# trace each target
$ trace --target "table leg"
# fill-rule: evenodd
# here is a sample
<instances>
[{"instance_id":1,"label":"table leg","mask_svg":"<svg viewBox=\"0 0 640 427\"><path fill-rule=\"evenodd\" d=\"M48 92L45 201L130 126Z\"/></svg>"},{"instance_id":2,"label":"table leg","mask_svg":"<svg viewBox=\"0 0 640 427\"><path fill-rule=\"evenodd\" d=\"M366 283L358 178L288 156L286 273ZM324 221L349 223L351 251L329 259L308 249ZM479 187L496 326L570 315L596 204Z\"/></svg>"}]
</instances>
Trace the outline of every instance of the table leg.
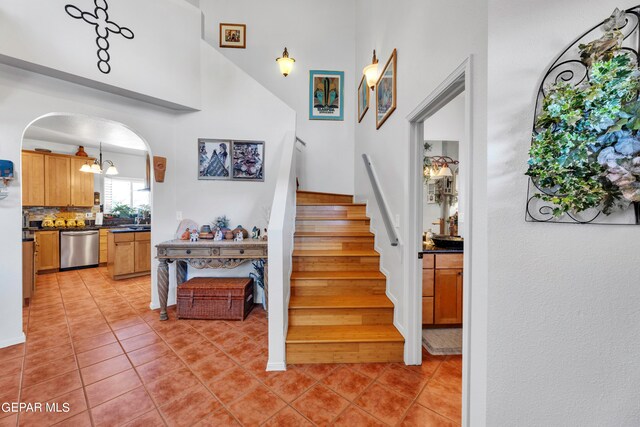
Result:
<instances>
[{"instance_id":1,"label":"table leg","mask_svg":"<svg viewBox=\"0 0 640 427\"><path fill-rule=\"evenodd\" d=\"M183 261L176 261L176 272L177 284L178 286L185 282L187 277L187 269L188 265L187 262Z\"/></svg>"},{"instance_id":2,"label":"table leg","mask_svg":"<svg viewBox=\"0 0 640 427\"><path fill-rule=\"evenodd\" d=\"M268 263L268 259L264 259L264 292L265 306L267 310L267 315L268 313Z\"/></svg>"},{"instance_id":3,"label":"table leg","mask_svg":"<svg viewBox=\"0 0 640 427\"><path fill-rule=\"evenodd\" d=\"M157 275L158 285L157 284L158 290L159 300L161 309L160 316L160 320L168 320L167 310L167 306L169 285L169 267L166 259L160 259L158 267Z\"/></svg>"}]
</instances>

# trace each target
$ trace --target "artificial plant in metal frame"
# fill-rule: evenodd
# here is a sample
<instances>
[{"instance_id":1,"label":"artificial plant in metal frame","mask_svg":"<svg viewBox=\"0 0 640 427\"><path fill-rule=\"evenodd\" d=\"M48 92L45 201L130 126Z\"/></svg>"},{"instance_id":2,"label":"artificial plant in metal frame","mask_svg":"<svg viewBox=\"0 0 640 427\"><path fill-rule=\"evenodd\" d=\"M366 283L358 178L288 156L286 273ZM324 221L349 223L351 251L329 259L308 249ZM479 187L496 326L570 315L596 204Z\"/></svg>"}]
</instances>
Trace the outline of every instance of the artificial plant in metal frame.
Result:
<instances>
[{"instance_id":1,"label":"artificial plant in metal frame","mask_svg":"<svg viewBox=\"0 0 640 427\"><path fill-rule=\"evenodd\" d=\"M610 17L587 31L561 53L545 73L538 91L527 174L529 178L525 220L533 222L590 223L609 224L640 224L640 77L638 50L640 46L640 5L624 11L616 9Z\"/></svg>"}]
</instances>

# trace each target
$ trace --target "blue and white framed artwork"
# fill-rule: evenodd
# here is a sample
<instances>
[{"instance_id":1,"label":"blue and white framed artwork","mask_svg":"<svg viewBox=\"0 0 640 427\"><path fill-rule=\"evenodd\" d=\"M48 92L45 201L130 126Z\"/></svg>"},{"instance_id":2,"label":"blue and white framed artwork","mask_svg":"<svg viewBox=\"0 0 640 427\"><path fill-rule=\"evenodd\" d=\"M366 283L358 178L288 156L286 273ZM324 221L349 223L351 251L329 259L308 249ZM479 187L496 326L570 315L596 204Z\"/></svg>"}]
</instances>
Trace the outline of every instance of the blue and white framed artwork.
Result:
<instances>
[{"instance_id":1,"label":"blue and white framed artwork","mask_svg":"<svg viewBox=\"0 0 640 427\"><path fill-rule=\"evenodd\" d=\"M343 97L344 89L344 72L340 71L310 70L310 77L309 81L310 89L309 120L333 120L344 121L344 101Z\"/></svg>"}]
</instances>

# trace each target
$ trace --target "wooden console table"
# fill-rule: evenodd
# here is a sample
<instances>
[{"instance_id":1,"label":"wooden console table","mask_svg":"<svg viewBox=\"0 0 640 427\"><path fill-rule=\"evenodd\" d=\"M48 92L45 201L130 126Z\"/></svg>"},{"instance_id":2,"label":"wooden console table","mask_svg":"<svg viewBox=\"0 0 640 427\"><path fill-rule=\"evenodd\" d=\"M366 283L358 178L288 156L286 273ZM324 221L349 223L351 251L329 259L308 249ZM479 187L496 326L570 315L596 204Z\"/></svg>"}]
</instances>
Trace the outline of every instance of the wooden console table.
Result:
<instances>
[{"instance_id":1,"label":"wooden console table","mask_svg":"<svg viewBox=\"0 0 640 427\"><path fill-rule=\"evenodd\" d=\"M176 262L176 276L178 286L186 280L188 265L197 269L212 268L234 268L246 262L259 259L263 259L265 263L265 299L267 295L267 270L268 264L267 241L250 239L238 242L230 240L215 241L211 240L201 240L197 242L193 242L182 240L174 240L163 242L156 246L157 250L157 258L160 262L158 268L158 281L157 285L161 309L160 320L168 320L167 307L169 284L169 268L168 264Z\"/></svg>"}]
</instances>

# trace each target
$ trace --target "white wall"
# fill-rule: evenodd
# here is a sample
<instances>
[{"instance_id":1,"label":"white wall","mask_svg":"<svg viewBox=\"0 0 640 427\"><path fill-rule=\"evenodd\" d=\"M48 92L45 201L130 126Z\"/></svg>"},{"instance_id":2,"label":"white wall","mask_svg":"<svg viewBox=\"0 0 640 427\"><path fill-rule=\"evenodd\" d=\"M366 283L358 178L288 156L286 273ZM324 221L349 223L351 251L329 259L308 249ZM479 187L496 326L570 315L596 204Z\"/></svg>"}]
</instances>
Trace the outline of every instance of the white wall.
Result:
<instances>
[{"instance_id":1,"label":"white wall","mask_svg":"<svg viewBox=\"0 0 640 427\"><path fill-rule=\"evenodd\" d=\"M357 199L368 202L373 227L377 233L376 248L381 252L383 268L387 274L388 292L396 307L396 324L403 333L408 322L404 305L404 244L407 240L408 199L409 139L409 124L406 118L427 96L469 56L473 54L473 87L469 89L474 111L472 135L474 167L472 181L474 198L473 235L478 237L471 240L475 257L473 267L474 284L469 290L473 304L470 322L473 326L471 380L471 419L481 425L484 419L483 404L485 397L485 319L482 314L486 291L486 229L483 223L486 188L485 166L486 116L486 3L469 0L458 0L447 2L387 2L380 0L356 0L356 70L360 69L370 62L371 49L375 48L382 64L386 62L393 49L398 48L397 86L398 90L397 109L376 132L374 108L369 110L361 123L356 125L355 184ZM397 247L391 247L361 158L362 153L369 154L377 171L392 213L400 218L399 233L402 243Z\"/></svg>"},{"instance_id":2,"label":"white wall","mask_svg":"<svg viewBox=\"0 0 640 427\"><path fill-rule=\"evenodd\" d=\"M199 66L200 55L199 48L201 14L198 9L182 0L138 0L134 2L123 0L109 0L108 9L109 20L134 32L134 38L129 40L118 34L110 34L108 38L111 70L109 74L103 74L97 67L96 33L94 27L80 19L73 19L65 10L68 0L48 0L35 3L19 0L4 0L0 6L0 62L40 72L101 89L123 94L177 109L184 108L196 109L200 107ZM90 1L81 1L74 4L83 11L93 12L95 5Z\"/></svg>"},{"instance_id":3,"label":"white wall","mask_svg":"<svg viewBox=\"0 0 640 427\"><path fill-rule=\"evenodd\" d=\"M552 60L578 36L610 15L614 7L627 8L637 5L637 1L587 0L516 2L509 0L490 0L489 71L489 261L491 286L488 298L488 425L532 425L630 426L639 424L640 342L640 292L637 270L640 228L628 226L588 226L530 223L524 221L527 181L525 175L533 117L534 97L541 79Z\"/></svg>"},{"instance_id":4,"label":"white wall","mask_svg":"<svg viewBox=\"0 0 640 427\"><path fill-rule=\"evenodd\" d=\"M424 127L424 140L464 141L464 135L465 115L464 111L465 103L465 94L462 93L444 106L432 116L425 120Z\"/></svg>"},{"instance_id":5,"label":"white wall","mask_svg":"<svg viewBox=\"0 0 640 427\"><path fill-rule=\"evenodd\" d=\"M245 0L240 2L231 0L200 0L200 6L205 16L205 39L224 55L284 101L297 112L297 134L309 144L300 157L301 164L300 189L353 194L354 128L356 112L355 96L362 69L354 63L355 39L355 5L354 1L332 0L323 1L321 5L310 1L288 0ZM309 120L309 73L310 69L345 71L345 107L344 121ZM243 23L247 25L247 49L219 48L219 22ZM292 73L286 78L280 74L275 59L281 56L285 45L296 62Z\"/></svg>"},{"instance_id":6,"label":"white wall","mask_svg":"<svg viewBox=\"0 0 640 427\"><path fill-rule=\"evenodd\" d=\"M176 211L182 211L185 218L203 221L212 219L218 212L227 214L236 222L246 224L259 220L259 207L272 199L275 185L275 164L284 134L295 132L295 114L291 109L204 42L199 42L202 80L193 83L202 87L204 101L201 112L180 115L162 108L0 64L0 141L0 158L15 161L17 177L21 175L20 154L23 131L35 119L52 111L84 114L120 122L131 128L149 144L151 155L167 156L167 169L164 183L153 183L152 245L172 238L177 226ZM0 203L0 257L2 264L0 271L0 314L0 347L20 340L22 335L21 292L21 235L20 231L21 205L20 181L16 179L10 188L9 197ZM197 180L197 137L261 138L266 144L266 179L264 183L225 183ZM153 260L152 279L155 284L157 261ZM153 303L157 307L157 292L153 286ZM172 295L176 286L172 283Z\"/></svg>"}]
</instances>

